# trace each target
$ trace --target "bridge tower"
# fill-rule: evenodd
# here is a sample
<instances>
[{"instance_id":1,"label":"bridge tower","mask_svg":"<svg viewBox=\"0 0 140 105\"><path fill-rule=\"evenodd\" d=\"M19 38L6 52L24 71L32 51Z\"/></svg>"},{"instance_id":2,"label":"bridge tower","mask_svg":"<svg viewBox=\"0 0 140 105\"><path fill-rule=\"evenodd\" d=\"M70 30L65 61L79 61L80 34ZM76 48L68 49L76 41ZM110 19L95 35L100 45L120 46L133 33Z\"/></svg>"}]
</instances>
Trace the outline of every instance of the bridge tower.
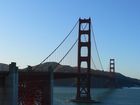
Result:
<instances>
[{"instance_id":1,"label":"bridge tower","mask_svg":"<svg viewBox=\"0 0 140 105\"><path fill-rule=\"evenodd\" d=\"M110 70L109 68L110 73L115 73L115 59L110 59Z\"/></svg>"},{"instance_id":2,"label":"bridge tower","mask_svg":"<svg viewBox=\"0 0 140 105\"><path fill-rule=\"evenodd\" d=\"M90 77L91 63L90 65L91 57L91 20L90 18L88 19L79 19L79 29L78 44L78 70L77 85L77 90L76 99L73 101L80 102L91 102L92 100L91 101L90 89L91 75ZM83 73L81 69L82 69L81 65L83 62L87 64L86 71L84 73L87 75L83 75ZM86 48L87 55L85 56L82 55L82 50L81 50L83 47ZM84 36L88 39L87 40L83 42L82 39L83 35ZM82 28L82 26L86 27L87 28Z\"/></svg>"},{"instance_id":3,"label":"bridge tower","mask_svg":"<svg viewBox=\"0 0 140 105\"><path fill-rule=\"evenodd\" d=\"M109 82L110 80L109 84L110 89L111 88L115 88L116 86L115 72L115 59L110 59L110 64L109 62L110 68L109 66L110 78Z\"/></svg>"}]
</instances>

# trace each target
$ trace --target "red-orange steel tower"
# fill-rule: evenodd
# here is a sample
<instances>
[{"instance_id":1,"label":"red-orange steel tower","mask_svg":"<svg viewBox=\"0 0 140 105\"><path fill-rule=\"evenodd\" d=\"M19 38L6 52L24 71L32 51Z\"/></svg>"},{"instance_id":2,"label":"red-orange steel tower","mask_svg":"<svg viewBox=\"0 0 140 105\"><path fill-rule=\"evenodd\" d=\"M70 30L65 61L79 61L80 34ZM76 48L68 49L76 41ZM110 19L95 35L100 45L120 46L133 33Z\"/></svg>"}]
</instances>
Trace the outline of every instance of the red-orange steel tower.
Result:
<instances>
[{"instance_id":1,"label":"red-orange steel tower","mask_svg":"<svg viewBox=\"0 0 140 105\"><path fill-rule=\"evenodd\" d=\"M115 73L115 59L110 59L110 70L109 68L110 72L111 73Z\"/></svg>"},{"instance_id":2,"label":"red-orange steel tower","mask_svg":"<svg viewBox=\"0 0 140 105\"><path fill-rule=\"evenodd\" d=\"M115 59L110 59L110 69L109 67L110 76L109 85L108 83L109 86L107 87L113 88L117 87L116 83L115 74Z\"/></svg>"},{"instance_id":3,"label":"red-orange steel tower","mask_svg":"<svg viewBox=\"0 0 140 105\"><path fill-rule=\"evenodd\" d=\"M90 73L91 68L90 65L91 67L90 63L91 59L90 60L91 56L91 34L90 36L91 32L91 20L90 18L88 19L79 19L79 30L78 45L78 73L79 75L77 79L77 91L76 100L78 101L82 101L84 102L89 101L91 100L90 89L90 78L91 80ZM85 70L86 75L81 75L82 73L81 68L82 70L81 64L82 62L86 62L87 63L86 72ZM81 52L82 47L86 47L87 49L87 54L86 56L82 56L82 50ZM82 39L82 38L85 34L85 37L87 37L87 40L83 42ZM84 27L82 30L82 26L85 25L86 25L85 28L86 26L85 30Z\"/></svg>"}]
</instances>

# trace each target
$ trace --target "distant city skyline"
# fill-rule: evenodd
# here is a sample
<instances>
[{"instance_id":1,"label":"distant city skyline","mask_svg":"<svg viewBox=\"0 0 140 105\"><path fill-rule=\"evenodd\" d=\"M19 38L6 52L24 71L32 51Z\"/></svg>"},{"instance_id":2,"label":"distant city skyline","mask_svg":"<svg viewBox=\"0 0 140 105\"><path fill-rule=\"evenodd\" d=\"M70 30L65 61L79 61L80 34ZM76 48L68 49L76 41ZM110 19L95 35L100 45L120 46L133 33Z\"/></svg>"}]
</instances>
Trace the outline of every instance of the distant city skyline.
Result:
<instances>
[{"instance_id":1,"label":"distant city skyline","mask_svg":"<svg viewBox=\"0 0 140 105\"><path fill-rule=\"evenodd\" d=\"M140 5L140 0L82 0L78 1L72 0L69 1L65 0L58 1L46 0L11 0L6 1L0 1L0 50L1 48L0 57L0 63L4 63L9 64L15 61L20 68L24 68L28 65L36 65L40 63L43 59L53 51L69 32L73 26L79 18L91 18L98 47L103 65L106 71L108 68L110 58L115 58L116 62L116 71L128 76L140 79L140 65L138 64L140 59L140 47L139 49L140 41ZM77 34L78 30L74 30L71 37L68 40L68 44L63 44L65 45L60 49L66 51L75 40L78 36ZM65 52L61 51L56 55L61 58ZM78 48L76 46L72 53L77 55L77 52L73 52ZM69 57L68 62L71 62L71 57ZM76 59L71 63L75 62L77 63ZM52 59L57 59L56 57Z\"/></svg>"}]
</instances>

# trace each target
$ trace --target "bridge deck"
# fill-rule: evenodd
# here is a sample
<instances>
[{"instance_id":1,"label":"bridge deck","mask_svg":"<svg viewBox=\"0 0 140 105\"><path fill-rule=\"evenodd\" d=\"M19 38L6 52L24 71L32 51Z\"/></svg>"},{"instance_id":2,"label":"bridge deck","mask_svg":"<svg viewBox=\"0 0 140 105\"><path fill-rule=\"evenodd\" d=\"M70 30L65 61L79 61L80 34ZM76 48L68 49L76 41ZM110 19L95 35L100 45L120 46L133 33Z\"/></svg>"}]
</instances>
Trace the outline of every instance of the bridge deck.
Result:
<instances>
[{"instance_id":1,"label":"bridge deck","mask_svg":"<svg viewBox=\"0 0 140 105\"><path fill-rule=\"evenodd\" d=\"M45 79L49 76L49 72L45 71L41 72L43 71L19 71L19 77L22 79L27 79L25 78L32 79L36 80L40 78L41 79ZM54 79L58 79L71 78L76 78L79 74L76 72L70 72L72 73L68 72L54 72ZM110 78L109 74L107 73L100 73L102 72L98 73L94 72L96 73L91 73L91 76L95 77ZM0 71L0 79L1 79L8 75L8 71ZM82 76L86 75L86 73L81 73L80 76ZM33 78L34 77L36 78Z\"/></svg>"},{"instance_id":2,"label":"bridge deck","mask_svg":"<svg viewBox=\"0 0 140 105\"><path fill-rule=\"evenodd\" d=\"M30 71L19 71L19 77L20 81L23 80L29 80L33 81L40 80L46 80L49 76L50 75L49 72L45 71L34 71L36 72ZM54 79L60 79L71 78L75 78L79 76L79 75L77 72L54 72L53 77L54 75ZM91 73L91 76L99 78L112 78L108 75L110 74L105 73L107 74L101 73L103 74L99 73L101 74L97 73ZM7 71L0 71L0 80L2 80L6 77L4 76L7 76L9 72ZM80 76L83 76L87 74L84 73L83 72Z\"/></svg>"}]
</instances>

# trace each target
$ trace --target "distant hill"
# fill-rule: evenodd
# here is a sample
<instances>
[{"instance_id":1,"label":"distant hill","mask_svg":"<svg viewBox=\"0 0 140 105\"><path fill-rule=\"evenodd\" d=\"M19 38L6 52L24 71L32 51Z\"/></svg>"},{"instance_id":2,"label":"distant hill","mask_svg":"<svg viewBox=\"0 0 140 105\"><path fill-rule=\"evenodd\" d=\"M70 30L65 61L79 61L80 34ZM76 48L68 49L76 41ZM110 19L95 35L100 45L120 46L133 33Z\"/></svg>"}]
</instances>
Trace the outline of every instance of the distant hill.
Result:
<instances>
[{"instance_id":1,"label":"distant hill","mask_svg":"<svg viewBox=\"0 0 140 105\"><path fill-rule=\"evenodd\" d=\"M53 66L51 67L54 68L57 66L57 68L53 71L56 72L67 72L67 73L71 72L75 72L77 71L77 67L72 67L68 65L61 65L55 62L50 62L42 64L38 67L34 66L33 69L36 68L38 68L34 70L39 71L44 71L48 70L49 66ZM140 87L140 80L138 79L133 78L125 76L124 75L120 73L116 73L115 76L116 74L116 82L119 88L120 87ZM54 81L56 86L76 86L76 79L59 79L61 80L56 80ZM94 87L106 87L105 84L108 80L107 78L102 78L92 77L91 86ZM92 73L97 74L108 74L109 72L97 70L91 70ZM84 72L85 70L83 67L82 71Z\"/></svg>"},{"instance_id":2,"label":"distant hill","mask_svg":"<svg viewBox=\"0 0 140 105\"><path fill-rule=\"evenodd\" d=\"M57 68L53 71L56 72L65 72L69 73L78 71L77 70L77 67L73 67L66 65L61 65L55 62L49 62L42 64L38 66L38 65L32 67L34 71L48 71L48 69L51 65L52 68L55 68L57 65ZM116 83L118 87L140 87L140 80L138 79L133 78L124 76L123 74L118 73L114 74L116 75ZM100 88L107 87L106 84L109 81L108 78L102 78L92 77L91 84L92 87ZM60 80L55 80L54 82L56 86L76 86L76 79L58 79ZM9 67L7 64L4 64L0 63L0 71L8 71ZM92 73L97 74L108 74L108 72L97 70L91 70ZM22 71L26 70L27 68L23 69L19 69ZM85 70L83 67L82 72L85 72Z\"/></svg>"}]
</instances>

